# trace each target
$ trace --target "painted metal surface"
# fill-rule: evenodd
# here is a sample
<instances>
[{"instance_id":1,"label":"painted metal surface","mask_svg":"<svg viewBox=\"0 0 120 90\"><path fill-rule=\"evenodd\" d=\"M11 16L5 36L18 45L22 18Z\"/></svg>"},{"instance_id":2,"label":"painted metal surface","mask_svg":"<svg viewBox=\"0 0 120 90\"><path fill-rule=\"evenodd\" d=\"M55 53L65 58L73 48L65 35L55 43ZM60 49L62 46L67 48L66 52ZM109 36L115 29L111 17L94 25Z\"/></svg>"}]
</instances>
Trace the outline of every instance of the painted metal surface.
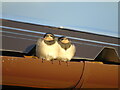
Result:
<instances>
[{"instance_id":1,"label":"painted metal surface","mask_svg":"<svg viewBox=\"0 0 120 90\"><path fill-rule=\"evenodd\" d=\"M117 65L112 65L106 64L96 63L86 62L85 65L84 73L80 83L77 85L77 88L120 88L119 83L119 73L118 75L119 66Z\"/></svg>"},{"instance_id":2,"label":"painted metal surface","mask_svg":"<svg viewBox=\"0 0 120 90\"><path fill-rule=\"evenodd\" d=\"M23 86L28 87L45 88L74 88L76 85L81 80L79 80L82 74L83 69L84 65L84 63L82 62L67 62L69 63L56 61L50 62L52 61L46 61L42 62L42 60L38 59L29 58L15 57L2 56L2 73L3 85Z\"/></svg>"},{"instance_id":3,"label":"painted metal surface","mask_svg":"<svg viewBox=\"0 0 120 90\"><path fill-rule=\"evenodd\" d=\"M118 76L118 71L119 65L106 64L94 62L84 61L86 62L80 61L82 62L71 62L65 63L67 62L51 61L43 61L39 59L30 58L26 57L17 57L1 56L2 58L2 83L3 85L22 86L28 87L43 88L117 88L119 87Z\"/></svg>"}]
</instances>

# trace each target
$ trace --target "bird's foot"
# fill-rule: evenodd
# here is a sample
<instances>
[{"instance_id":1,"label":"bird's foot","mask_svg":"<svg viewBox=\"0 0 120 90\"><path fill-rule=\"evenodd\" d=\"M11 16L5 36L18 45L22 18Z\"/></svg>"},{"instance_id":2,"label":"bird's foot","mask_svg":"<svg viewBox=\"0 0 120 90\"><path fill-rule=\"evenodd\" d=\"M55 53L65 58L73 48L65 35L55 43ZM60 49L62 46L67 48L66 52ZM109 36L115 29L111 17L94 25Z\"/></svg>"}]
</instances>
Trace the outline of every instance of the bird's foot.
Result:
<instances>
[{"instance_id":1,"label":"bird's foot","mask_svg":"<svg viewBox=\"0 0 120 90\"><path fill-rule=\"evenodd\" d=\"M52 60L51 59L52 65L54 60L53 59Z\"/></svg>"},{"instance_id":2,"label":"bird's foot","mask_svg":"<svg viewBox=\"0 0 120 90\"><path fill-rule=\"evenodd\" d=\"M69 64L68 61L69 63L68 59L66 62L68 67Z\"/></svg>"},{"instance_id":3,"label":"bird's foot","mask_svg":"<svg viewBox=\"0 0 120 90\"><path fill-rule=\"evenodd\" d=\"M59 65L61 65L61 61L59 59Z\"/></svg>"},{"instance_id":4,"label":"bird's foot","mask_svg":"<svg viewBox=\"0 0 120 90\"><path fill-rule=\"evenodd\" d=\"M41 58L42 62L43 64L45 59L45 58Z\"/></svg>"}]
</instances>

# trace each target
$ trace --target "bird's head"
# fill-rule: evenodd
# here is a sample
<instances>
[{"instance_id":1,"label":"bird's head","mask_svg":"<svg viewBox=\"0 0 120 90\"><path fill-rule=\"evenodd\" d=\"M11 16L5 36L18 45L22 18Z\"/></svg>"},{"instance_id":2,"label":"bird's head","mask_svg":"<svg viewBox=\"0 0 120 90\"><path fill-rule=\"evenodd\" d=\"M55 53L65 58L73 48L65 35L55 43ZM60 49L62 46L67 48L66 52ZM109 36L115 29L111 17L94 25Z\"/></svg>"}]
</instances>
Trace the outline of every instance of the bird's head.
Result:
<instances>
[{"instance_id":1,"label":"bird's head","mask_svg":"<svg viewBox=\"0 0 120 90\"><path fill-rule=\"evenodd\" d=\"M55 36L51 33L46 33L43 38L43 39L47 41L51 41L55 39Z\"/></svg>"},{"instance_id":2,"label":"bird's head","mask_svg":"<svg viewBox=\"0 0 120 90\"><path fill-rule=\"evenodd\" d=\"M58 41L60 41L60 42L65 44L70 43L70 40L64 36L63 36L59 38L58 37Z\"/></svg>"}]
</instances>

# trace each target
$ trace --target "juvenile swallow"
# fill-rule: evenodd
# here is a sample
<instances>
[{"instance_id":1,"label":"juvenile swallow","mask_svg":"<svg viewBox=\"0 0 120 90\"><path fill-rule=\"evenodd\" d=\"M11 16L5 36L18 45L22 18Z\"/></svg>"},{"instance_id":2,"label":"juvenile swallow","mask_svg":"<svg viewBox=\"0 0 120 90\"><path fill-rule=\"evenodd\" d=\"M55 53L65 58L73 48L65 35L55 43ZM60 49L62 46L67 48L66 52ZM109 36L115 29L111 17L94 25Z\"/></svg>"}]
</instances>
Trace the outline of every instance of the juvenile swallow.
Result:
<instances>
[{"instance_id":1,"label":"juvenile swallow","mask_svg":"<svg viewBox=\"0 0 120 90\"><path fill-rule=\"evenodd\" d=\"M75 47L75 45L71 43L71 41L67 38L63 36L59 38L58 39L58 44L59 48L58 57L57 59L61 61L70 61L74 55L76 50Z\"/></svg>"},{"instance_id":2,"label":"juvenile swallow","mask_svg":"<svg viewBox=\"0 0 120 90\"><path fill-rule=\"evenodd\" d=\"M56 59L58 54L58 44L56 40L54 35L51 33L46 33L42 39L38 39L36 46L36 56L39 58L41 58L49 61L52 60Z\"/></svg>"}]
</instances>

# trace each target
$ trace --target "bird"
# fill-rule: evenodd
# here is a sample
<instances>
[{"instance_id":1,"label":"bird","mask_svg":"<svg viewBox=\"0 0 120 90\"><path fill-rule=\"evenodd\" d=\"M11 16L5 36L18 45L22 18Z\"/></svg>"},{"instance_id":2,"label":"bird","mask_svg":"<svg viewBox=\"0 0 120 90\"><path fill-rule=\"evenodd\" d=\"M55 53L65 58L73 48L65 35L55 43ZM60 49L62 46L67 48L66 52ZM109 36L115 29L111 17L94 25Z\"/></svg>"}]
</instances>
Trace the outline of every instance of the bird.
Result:
<instances>
[{"instance_id":1,"label":"bird","mask_svg":"<svg viewBox=\"0 0 120 90\"><path fill-rule=\"evenodd\" d=\"M40 58L44 60L51 61L57 58L58 54L58 44L56 39L54 35L55 34L50 33L47 33L43 36L42 40L41 38L39 39L38 40L36 44L36 55L39 59Z\"/></svg>"},{"instance_id":2,"label":"bird","mask_svg":"<svg viewBox=\"0 0 120 90\"><path fill-rule=\"evenodd\" d=\"M70 61L73 57L75 54L76 50L75 45L71 43L71 42L67 37L63 36L61 37L59 37L58 40L58 55L57 60L64 61Z\"/></svg>"}]
</instances>

